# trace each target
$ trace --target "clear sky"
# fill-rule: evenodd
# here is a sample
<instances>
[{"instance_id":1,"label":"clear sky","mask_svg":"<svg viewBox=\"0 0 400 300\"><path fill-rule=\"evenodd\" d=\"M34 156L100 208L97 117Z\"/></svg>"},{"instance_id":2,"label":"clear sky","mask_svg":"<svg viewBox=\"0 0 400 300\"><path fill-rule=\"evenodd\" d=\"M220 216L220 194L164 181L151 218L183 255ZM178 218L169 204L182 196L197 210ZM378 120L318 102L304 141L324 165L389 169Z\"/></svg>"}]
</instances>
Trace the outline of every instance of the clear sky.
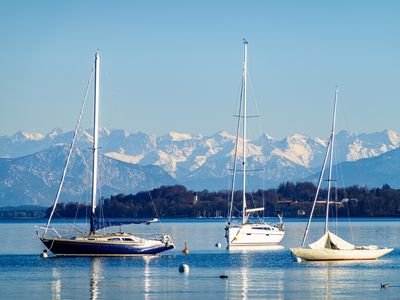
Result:
<instances>
[{"instance_id":1,"label":"clear sky","mask_svg":"<svg viewBox=\"0 0 400 300\"><path fill-rule=\"evenodd\" d=\"M328 136L335 85L340 87L338 126L357 133L379 131L387 128L400 131L400 1L337 0L333 1L220 1L212 0L190 1L90 1L14 1L0 1L0 135L11 134L23 130L46 133L56 127L70 131L74 126L92 65L95 51L100 48L102 59L102 73L101 126L165 135L169 131L210 134L223 130L233 131L233 114L238 98L242 64L242 38L249 40L249 67L253 94L256 96L265 131L278 138L298 132L324 137Z\"/></svg>"}]
</instances>

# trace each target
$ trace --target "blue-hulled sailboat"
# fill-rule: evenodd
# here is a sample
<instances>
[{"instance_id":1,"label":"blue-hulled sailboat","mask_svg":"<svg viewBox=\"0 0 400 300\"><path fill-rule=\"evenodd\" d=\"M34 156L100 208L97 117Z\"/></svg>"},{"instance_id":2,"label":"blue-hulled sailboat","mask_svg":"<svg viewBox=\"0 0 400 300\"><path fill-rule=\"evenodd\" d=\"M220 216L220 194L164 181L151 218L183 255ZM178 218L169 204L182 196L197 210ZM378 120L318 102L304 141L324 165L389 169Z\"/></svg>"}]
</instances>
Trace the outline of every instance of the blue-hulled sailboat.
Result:
<instances>
[{"instance_id":1,"label":"blue-hulled sailboat","mask_svg":"<svg viewBox=\"0 0 400 300\"><path fill-rule=\"evenodd\" d=\"M107 232L99 233L100 229L113 226L120 226L128 224L139 223L149 224L158 221L157 219L129 220L131 221L107 220L101 219L96 216L98 166L98 122L99 100L99 81L100 59L98 51L95 56L95 66L94 71L95 75L94 96L94 132L93 139L92 190L90 224L88 233L81 233L70 236L63 236L53 227L49 227L56 208L76 138L81 118L86 97L82 106L69 151L63 173L57 193L55 201L46 226L36 226L36 232L40 239L49 250L57 256L123 256L146 255L154 255L174 248L171 237L166 233L155 235L151 238L144 237L131 233L126 233L121 231L109 233Z\"/></svg>"}]
</instances>

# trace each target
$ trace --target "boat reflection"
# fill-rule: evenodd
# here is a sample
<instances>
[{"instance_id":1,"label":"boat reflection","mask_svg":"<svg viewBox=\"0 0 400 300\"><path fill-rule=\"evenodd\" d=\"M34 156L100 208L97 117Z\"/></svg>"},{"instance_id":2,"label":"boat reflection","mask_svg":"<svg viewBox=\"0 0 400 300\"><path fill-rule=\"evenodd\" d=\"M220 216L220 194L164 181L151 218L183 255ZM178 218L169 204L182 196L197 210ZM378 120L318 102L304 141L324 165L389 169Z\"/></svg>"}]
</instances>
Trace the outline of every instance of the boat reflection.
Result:
<instances>
[{"instance_id":1,"label":"boat reflection","mask_svg":"<svg viewBox=\"0 0 400 300\"><path fill-rule=\"evenodd\" d=\"M252 252L263 251L261 252L268 251L274 251L283 250L284 248L284 246L280 245L272 245L270 246L231 246L228 248L227 246L227 250L231 252Z\"/></svg>"},{"instance_id":2,"label":"boat reflection","mask_svg":"<svg viewBox=\"0 0 400 300\"><path fill-rule=\"evenodd\" d=\"M56 300L60 300L61 298L61 274L58 268L53 268L52 271L52 278L53 276L52 285L52 299Z\"/></svg>"},{"instance_id":3,"label":"boat reflection","mask_svg":"<svg viewBox=\"0 0 400 300\"><path fill-rule=\"evenodd\" d=\"M261 294L267 299L285 299L284 290L284 272L282 269L273 267L267 269L265 268L256 268L254 258L265 257L262 253L260 257L257 252L253 252L256 256L246 251L259 251L259 247L248 247L239 250L238 254L240 257L238 263L241 266L240 269L232 270L229 274L229 278L226 282L225 290L226 290L227 299L238 299L245 300L259 298ZM273 247L263 248L270 251L282 250L283 246L275 246ZM260 284L260 278L263 278L262 282L266 284Z\"/></svg>"},{"instance_id":4,"label":"boat reflection","mask_svg":"<svg viewBox=\"0 0 400 300\"><path fill-rule=\"evenodd\" d=\"M99 285L100 284L102 279L103 279L102 272L102 263L101 258L97 257L93 257L91 267L90 288L90 299L93 300L97 300L99 296L100 292Z\"/></svg>"}]
</instances>

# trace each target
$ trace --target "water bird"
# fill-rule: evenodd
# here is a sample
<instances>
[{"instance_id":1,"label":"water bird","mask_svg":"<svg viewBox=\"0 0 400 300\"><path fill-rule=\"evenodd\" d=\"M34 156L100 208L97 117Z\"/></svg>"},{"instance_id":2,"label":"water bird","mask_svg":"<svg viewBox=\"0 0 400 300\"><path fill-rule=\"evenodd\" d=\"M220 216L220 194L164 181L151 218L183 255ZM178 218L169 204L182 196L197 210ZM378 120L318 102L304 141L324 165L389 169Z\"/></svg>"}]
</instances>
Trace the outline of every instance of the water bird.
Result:
<instances>
[{"instance_id":1,"label":"water bird","mask_svg":"<svg viewBox=\"0 0 400 300\"><path fill-rule=\"evenodd\" d=\"M389 284L387 283L381 283L381 289L384 289L389 287Z\"/></svg>"}]
</instances>

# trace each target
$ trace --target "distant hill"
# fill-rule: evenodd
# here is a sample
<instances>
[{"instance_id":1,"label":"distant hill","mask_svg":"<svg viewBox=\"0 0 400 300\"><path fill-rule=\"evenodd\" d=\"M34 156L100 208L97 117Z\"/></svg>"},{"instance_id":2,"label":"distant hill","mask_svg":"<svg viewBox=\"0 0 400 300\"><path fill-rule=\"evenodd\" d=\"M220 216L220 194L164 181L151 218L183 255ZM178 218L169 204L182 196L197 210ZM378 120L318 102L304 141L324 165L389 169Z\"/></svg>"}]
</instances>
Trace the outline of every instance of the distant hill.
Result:
<instances>
[{"instance_id":1,"label":"distant hill","mask_svg":"<svg viewBox=\"0 0 400 300\"><path fill-rule=\"evenodd\" d=\"M347 186L352 185L356 185L372 187L378 187L387 184L392 187L400 188L400 149L398 148L375 157L349 162L343 162L336 165L333 169L333 178L338 181L339 185L343 187L343 183ZM315 173L314 175L306 179L315 183L318 179L320 173Z\"/></svg>"},{"instance_id":2,"label":"distant hill","mask_svg":"<svg viewBox=\"0 0 400 300\"><path fill-rule=\"evenodd\" d=\"M38 205L47 206L52 205L61 176L67 153L67 145L55 145L33 154L17 158L0 158L0 206ZM99 159L99 183L101 192L100 196L107 197L112 194L127 193L132 193L164 185L171 185L177 183L167 172L156 166L141 166L120 161L101 155ZM90 198L91 175L91 153L89 149L78 150L74 152L61 196L63 201L85 201Z\"/></svg>"}]
</instances>

